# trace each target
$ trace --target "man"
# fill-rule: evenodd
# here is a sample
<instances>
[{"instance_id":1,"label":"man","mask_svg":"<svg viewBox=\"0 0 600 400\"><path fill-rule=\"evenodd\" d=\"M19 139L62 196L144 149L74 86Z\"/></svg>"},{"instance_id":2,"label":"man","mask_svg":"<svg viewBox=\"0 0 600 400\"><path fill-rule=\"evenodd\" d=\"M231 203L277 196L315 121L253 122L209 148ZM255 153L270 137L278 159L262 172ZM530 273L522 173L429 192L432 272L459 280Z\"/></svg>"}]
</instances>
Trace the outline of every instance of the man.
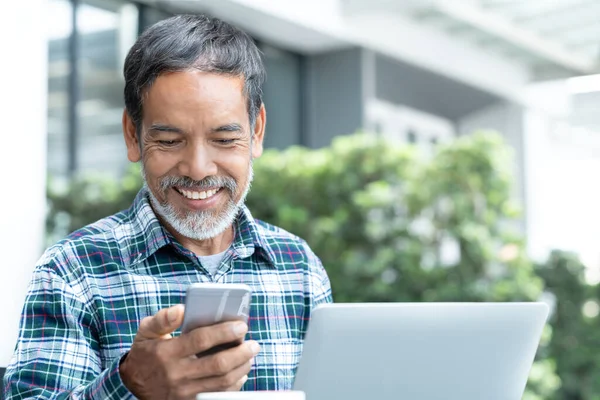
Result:
<instances>
[{"instance_id":1,"label":"man","mask_svg":"<svg viewBox=\"0 0 600 400\"><path fill-rule=\"evenodd\" d=\"M198 392L229 390L275 390L290 389L312 308L317 304L331 301L330 284L322 265L304 241L276 227L254 220L243 204L252 180L252 159L261 155L267 115L261 97L264 69L259 53L250 36L221 21L203 16L176 16L152 26L139 38L127 56L124 67L126 108L122 119L129 161L142 163L145 184L128 210L103 219L74 233L47 250L36 267L25 302L15 354L5 375L5 396L10 399L33 398L108 399L137 397L143 399L193 399ZM186 287L193 282L246 283L254 289L248 326L242 323L224 323L179 335ZM244 338L248 339L235 347L200 359L193 356L203 350Z\"/></svg>"}]
</instances>

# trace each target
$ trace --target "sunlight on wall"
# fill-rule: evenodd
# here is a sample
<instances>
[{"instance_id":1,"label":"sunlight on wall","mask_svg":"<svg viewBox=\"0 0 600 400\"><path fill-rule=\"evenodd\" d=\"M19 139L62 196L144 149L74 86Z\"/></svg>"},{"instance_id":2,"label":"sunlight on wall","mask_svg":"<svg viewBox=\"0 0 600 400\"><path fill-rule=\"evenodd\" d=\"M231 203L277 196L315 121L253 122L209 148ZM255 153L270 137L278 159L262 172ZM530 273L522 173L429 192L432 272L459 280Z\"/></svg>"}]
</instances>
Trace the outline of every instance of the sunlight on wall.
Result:
<instances>
[{"instance_id":1,"label":"sunlight on wall","mask_svg":"<svg viewBox=\"0 0 600 400\"><path fill-rule=\"evenodd\" d=\"M526 115L525 121L528 221L528 241L530 255L539 260L544 260L551 249L561 249L576 252L587 267L586 278L591 283L600 282L600 187L597 183L600 170L600 112L590 120L588 114L582 123L576 116L584 111L574 97L582 93L593 94L592 83L599 80L600 76L593 80L578 78L564 82L546 83L536 87L532 100L539 98L539 104L544 106L544 110L530 110ZM587 105L597 100L588 98Z\"/></svg>"}]
</instances>

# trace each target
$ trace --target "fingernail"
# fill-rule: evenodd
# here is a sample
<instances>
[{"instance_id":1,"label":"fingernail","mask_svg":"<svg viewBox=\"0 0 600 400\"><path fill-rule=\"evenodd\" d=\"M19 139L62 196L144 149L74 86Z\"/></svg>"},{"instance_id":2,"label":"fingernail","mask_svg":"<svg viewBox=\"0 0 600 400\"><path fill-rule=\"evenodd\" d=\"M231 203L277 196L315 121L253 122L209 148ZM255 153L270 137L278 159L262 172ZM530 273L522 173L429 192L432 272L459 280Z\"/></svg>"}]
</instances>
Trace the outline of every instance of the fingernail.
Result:
<instances>
[{"instance_id":1,"label":"fingernail","mask_svg":"<svg viewBox=\"0 0 600 400\"><path fill-rule=\"evenodd\" d=\"M177 318L179 313L178 310L178 306L174 306L170 308L169 307L167 314L168 319L171 323L175 322Z\"/></svg>"},{"instance_id":2,"label":"fingernail","mask_svg":"<svg viewBox=\"0 0 600 400\"><path fill-rule=\"evenodd\" d=\"M248 379L248 375L245 375L242 379L242 385L247 382Z\"/></svg>"},{"instance_id":3,"label":"fingernail","mask_svg":"<svg viewBox=\"0 0 600 400\"><path fill-rule=\"evenodd\" d=\"M260 350L260 346L257 342L253 341L251 342L250 343L250 348L254 355L256 355L258 354Z\"/></svg>"},{"instance_id":4,"label":"fingernail","mask_svg":"<svg viewBox=\"0 0 600 400\"><path fill-rule=\"evenodd\" d=\"M245 334L247 330L247 325L244 323L236 323L233 327L234 334L237 336L240 336Z\"/></svg>"}]
</instances>

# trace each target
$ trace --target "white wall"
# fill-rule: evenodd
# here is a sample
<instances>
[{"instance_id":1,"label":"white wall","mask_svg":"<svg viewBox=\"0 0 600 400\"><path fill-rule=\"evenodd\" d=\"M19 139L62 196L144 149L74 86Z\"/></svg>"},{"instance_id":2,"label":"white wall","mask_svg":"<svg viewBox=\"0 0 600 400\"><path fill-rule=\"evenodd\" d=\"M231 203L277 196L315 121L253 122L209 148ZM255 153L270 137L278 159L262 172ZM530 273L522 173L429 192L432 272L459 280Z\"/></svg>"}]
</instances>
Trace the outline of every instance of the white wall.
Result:
<instances>
[{"instance_id":1,"label":"white wall","mask_svg":"<svg viewBox=\"0 0 600 400\"><path fill-rule=\"evenodd\" d=\"M380 130L380 133L391 139L397 140L400 142L409 142L409 131L416 135L416 141L422 149L430 150L433 140L439 143L445 142L451 139L455 136L455 130L452 121L423 111L414 109L406 106L393 104L379 99L370 99L366 105L366 125L370 131Z\"/></svg>"},{"instance_id":2,"label":"white wall","mask_svg":"<svg viewBox=\"0 0 600 400\"><path fill-rule=\"evenodd\" d=\"M0 147L0 169L2 173L0 203L2 214L0 218L0 303L2 311L2 322L0 332L0 366L6 366L12 354L17 334L19 317L27 285L34 265L41 253L44 233L46 154L46 132L47 54L45 20L47 2L43 0L8 1L2 5L2 21L0 25L0 46L3 56L0 66L0 85L2 95L0 99L0 120L2 124Z\"/></svg>"},{"instance_id":3,"label":"white wall","mask_svg":"<svg viewBox=\"0 0 600 400\"><path fill-rule=\"evenodd\" d=\"M552 249L558 249L576 252L586 266L588 281L600 282L600 187L597 183L600 170L600 137L585 141L566 125L537 111L530 111L527 115L526 122L528 158L527 167L527 181L529 209L528 232L529 253L538 260L544 260Z\"/></svg>"},{"instance_id":4,"label":"white wall","mask_svg":"<svg viewBox=\"0 0 600 400\"><path fill-rule=\"evenodd\" d=\"M590 282L600 282L600 187L597 182L600 171L600 115L598 111L600 96L592 94L569 94L569 81L554 81L532 85L527 89L531 104L536 104L537 108L528 110L525 120L526 177L529 209L528 230L528 251L534 258L544 260L550 250L558 249L576 252L587 267L587 277Z\"/></svg>"}]
</instances>

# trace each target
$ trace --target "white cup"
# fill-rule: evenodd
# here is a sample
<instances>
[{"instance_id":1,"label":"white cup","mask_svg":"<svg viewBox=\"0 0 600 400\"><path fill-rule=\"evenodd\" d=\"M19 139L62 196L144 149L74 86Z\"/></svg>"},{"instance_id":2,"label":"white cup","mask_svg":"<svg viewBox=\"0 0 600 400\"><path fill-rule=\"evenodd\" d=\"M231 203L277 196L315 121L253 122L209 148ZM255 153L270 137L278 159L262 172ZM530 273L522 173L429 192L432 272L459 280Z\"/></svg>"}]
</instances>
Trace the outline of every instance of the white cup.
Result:
<instances>
[{"instance_id":1,"label":"white cup","mask_svg":"<svg viewBox=\"0 0 600 400\"><path fill-rule=\"evenodd\" d=\"M305 393L301 391L248 391L244 392L228 392L202 393L197 395L196 400L305 400Z\"/></svg>"}]
</instances>

